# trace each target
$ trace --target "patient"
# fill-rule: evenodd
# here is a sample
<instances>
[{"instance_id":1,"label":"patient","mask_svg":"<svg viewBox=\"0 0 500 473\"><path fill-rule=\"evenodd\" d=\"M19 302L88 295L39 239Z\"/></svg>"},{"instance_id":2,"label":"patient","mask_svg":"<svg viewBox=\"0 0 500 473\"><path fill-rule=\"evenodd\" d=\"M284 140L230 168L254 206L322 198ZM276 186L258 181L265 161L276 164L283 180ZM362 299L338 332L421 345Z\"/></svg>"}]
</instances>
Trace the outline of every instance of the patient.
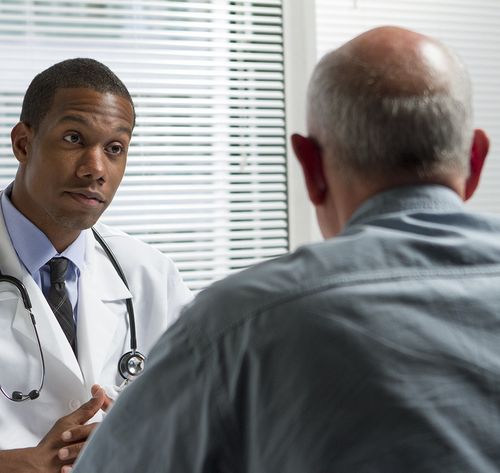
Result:
<instances>
[{"instance_id":1,"label":"patient","mask_svg":"<svg viewBox=\"0 0 500 473\"><path fill-rule=\"evenodd\" d=\"M217 283L201 294L157 344L144 375L124 393L89 442L75 469L75 473L206 473L211 472L286 473L444 473L500 471L500 219L468 213L462 203L474 194L488 150L488 139L483 131L473 129L469 79L465 68L453 52L434 39L397 27L381 27L364 33L324 57L313 72L308 95L308 136L292 135L293 148L302 167L308 192L326 241L304 247L289 255L257 266Z\"/></svg>"}]
</instances>

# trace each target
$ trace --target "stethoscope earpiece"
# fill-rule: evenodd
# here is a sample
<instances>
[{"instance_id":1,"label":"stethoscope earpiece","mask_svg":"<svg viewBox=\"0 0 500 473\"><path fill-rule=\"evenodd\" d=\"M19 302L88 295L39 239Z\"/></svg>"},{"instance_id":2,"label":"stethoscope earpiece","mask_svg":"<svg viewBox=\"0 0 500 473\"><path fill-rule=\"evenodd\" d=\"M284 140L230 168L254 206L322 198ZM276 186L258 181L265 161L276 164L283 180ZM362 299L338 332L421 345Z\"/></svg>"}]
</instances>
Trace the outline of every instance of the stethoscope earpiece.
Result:
<instances>
[{"instance_id":1,"label":"stethoscope earpiece","mask_svg":"<svg viewBox=\"0 0 500 473\"><path fill-rule=\"evenodd\" d=\"M9 275L4 275L0 270L0 282L6 282L14 285L18 290L21 296L26 311L30 318L40 354L41 375L39 388L33 390L27 395L23 394L22 392L17 390L12 392L10 396L3 388L0 383L0 391L8 400L16 402L21 402L29 399L33 400L39 397L39 394L43 387L45 379L45 365L44 356L39 337L35 319L32 309L32 305L27 291L23 283L18 279Z\"/></svg>"},{"instance_id":2,"label":"stethoscope earpiece","mask_svg":"<svg viewBox=\"0 0 500 473\"><path fill-rule=\"evenodd\" d=\"M39 390L33 390L27 395L24 394L20 391L13 391L11 396L9 396L2 390L3 394L10 400L16 402L20 402L29 399L33 400L39 397L40 393L39 394Z\"/></svg>"}]
</instances>

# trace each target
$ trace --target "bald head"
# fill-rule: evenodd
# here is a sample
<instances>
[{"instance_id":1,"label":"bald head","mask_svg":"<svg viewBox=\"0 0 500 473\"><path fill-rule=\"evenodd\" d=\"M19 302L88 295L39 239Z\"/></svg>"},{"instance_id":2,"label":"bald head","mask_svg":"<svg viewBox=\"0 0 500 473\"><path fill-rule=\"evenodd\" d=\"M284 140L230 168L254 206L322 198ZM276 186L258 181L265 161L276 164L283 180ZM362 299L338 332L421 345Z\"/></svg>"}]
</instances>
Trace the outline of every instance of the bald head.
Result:
<instances>
[{"instance_id":1,"label":"bald head","mask_svg":"<svg viewBox=\"0 0 500 473\"><path fill-rule=\"evenodd\" d=\"M392 96L408 97L441 93L447 93L453 86L456 78L455 69L461 67L453 54L441 44L435 40L415 32L395 27L381 27L367 32L355 38L324 59L334 61L337 56L344 56L344 73L352 79L365 82L366 86L377 93Z\"/></svg>"},{"instance_id":2,"label":"bald head","mask_svg":"<svg viewBox=\"0 0 500 473\"><path fill-rule=\"evenodd\" d=\"M366 177L377 175L389 178L394 172L423 177L452 172L466 174L472 135L472 128L469 79L464 67L455 55L438 41L409 30L393 27L380 27L362 34L325 56L316 67L309 87L308 114L309 131L332 156L338 166Z\"/></svg>"}]
</instances>

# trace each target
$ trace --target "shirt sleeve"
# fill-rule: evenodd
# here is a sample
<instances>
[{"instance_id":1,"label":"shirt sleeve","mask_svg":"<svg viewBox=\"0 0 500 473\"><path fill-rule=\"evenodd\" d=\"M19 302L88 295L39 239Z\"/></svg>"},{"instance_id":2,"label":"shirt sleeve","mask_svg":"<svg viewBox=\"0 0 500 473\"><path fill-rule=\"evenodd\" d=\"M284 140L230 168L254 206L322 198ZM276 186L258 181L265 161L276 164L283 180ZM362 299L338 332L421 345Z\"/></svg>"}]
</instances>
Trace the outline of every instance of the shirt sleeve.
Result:
<instances>
[{"instance_id":1,"label":"shirt sleeve","mask_svg":"<svg viewBox=\"0 0 500 473\"><path fill-rule=\"evenodd\" d=\"M119 398L101 425L97 428L75 466L74 473L104 472L109 473L200 473L208 471L228 471L222 464L220 448L227 448L226 436L220 420L220 383L214 357L211 352L204 356L189 340L187 329L181 317L161 338L152 352L144 372Z\"/></svg>"}]
</instances>

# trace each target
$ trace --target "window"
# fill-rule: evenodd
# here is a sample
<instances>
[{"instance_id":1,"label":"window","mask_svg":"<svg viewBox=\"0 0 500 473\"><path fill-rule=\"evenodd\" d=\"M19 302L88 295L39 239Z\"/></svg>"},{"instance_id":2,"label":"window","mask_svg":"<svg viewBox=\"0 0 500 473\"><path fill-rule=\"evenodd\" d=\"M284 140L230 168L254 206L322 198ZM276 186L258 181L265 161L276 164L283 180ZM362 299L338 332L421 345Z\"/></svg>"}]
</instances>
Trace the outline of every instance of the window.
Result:
<instances>
[{"instance_id":1,"label":"window","mask_svg":"<svg viewBox=\"0 0 500 473\"><path fill-rule=\"evenodd\" d=\"M243 1L213 0L134 0L81 1L77 0L1 0L0 5L0 60L5 66L0 77L0 186L5 187L13 178L17 165L10 146L10 129L18 120L23 95L31 79L39 72L54 63L70 57L91 57L108 65L127 85L135 101L137 118L126 174L117 195L101 220L151 244L174 259L188 285L196 291L234 271L288 251L284 86L281 0Z\"/></svg>"}]
</instances>

